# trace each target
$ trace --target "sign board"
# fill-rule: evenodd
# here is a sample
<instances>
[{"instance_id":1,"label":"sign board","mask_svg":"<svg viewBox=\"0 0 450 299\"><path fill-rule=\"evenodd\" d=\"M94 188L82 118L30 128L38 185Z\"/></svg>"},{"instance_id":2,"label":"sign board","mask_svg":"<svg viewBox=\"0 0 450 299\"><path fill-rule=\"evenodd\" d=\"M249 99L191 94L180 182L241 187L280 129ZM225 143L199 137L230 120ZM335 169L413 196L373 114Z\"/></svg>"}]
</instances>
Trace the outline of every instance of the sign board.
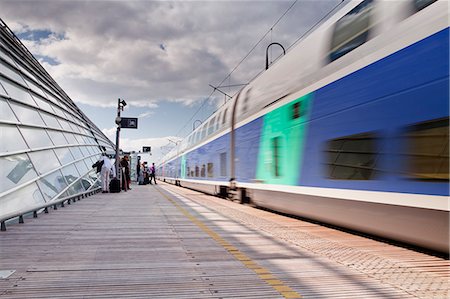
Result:
<instances>
[{"instance_id":1,"label":"sign board","mask_svg":"<svg viewBox=\"0 0 450 299\"><path fill-rule=\"evenodd\" d=\"M120 124L121 128L124 128L137 129L138 125L138 118L128 118L122 117L121 120Z\"/></svg>"},{"instance_id":2,"label":"sign board","mask_svg":"<svg viewBox=\"0 0 450 299\"><path fill-rule=\"evenodd\" d=\"M151 147L149 146L145 146L142 148L142 152L151 152Z\"/></svg>"}]
</instances>

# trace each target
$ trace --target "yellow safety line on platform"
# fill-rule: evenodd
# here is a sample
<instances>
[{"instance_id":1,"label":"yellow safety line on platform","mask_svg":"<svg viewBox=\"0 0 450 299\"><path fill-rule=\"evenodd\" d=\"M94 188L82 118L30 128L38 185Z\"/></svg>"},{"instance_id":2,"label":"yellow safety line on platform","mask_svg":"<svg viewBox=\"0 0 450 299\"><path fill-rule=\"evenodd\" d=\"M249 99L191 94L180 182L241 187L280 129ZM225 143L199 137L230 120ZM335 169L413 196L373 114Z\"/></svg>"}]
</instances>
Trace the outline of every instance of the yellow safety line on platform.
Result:
<instances>
[{"instance_id":1,"label":"yellow safety line on platform","mask_svg":"<svg viewBox=\"0 0 450 299\"><path fill-rule=\"evenodd\" d=\"M265 282L278 292L285 298L293 299L298 298L302 298L302 296L291 288L283 283L281 280L279 280L265 268L259 265L258 264L225 240L218 234L211 229L201 221L194 216L176 202L171 198L162 192L157 188L158 192L162 195L190 220L205 232L212 238L245 266L250 269L254 271L259 277L259 278Z\"/></svg>"}]
</instances>

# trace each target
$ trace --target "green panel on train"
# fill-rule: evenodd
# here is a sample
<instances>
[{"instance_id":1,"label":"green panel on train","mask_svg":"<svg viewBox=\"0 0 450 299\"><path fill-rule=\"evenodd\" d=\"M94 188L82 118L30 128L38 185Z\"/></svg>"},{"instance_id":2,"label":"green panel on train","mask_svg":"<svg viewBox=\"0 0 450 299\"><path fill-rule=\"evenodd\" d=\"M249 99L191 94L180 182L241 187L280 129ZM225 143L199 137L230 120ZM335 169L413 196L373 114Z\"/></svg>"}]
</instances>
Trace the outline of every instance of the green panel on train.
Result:
<instances>
[{"instance_id":1,"label":"green panel on train","mask_svg":"<svg viewBox=\"0 0 450 299\"><path fill-rule=\"evenodd\" d=\"M263 183L268 184L296 185L299 178L304 147L304 138L307 124L309 107L311 106L312 98L312 94L308 94L270 112L264 116L262 132L260 142L260 150L258 156L258 162L256 176L257 180Z\"/></svg>"}]
</instances>

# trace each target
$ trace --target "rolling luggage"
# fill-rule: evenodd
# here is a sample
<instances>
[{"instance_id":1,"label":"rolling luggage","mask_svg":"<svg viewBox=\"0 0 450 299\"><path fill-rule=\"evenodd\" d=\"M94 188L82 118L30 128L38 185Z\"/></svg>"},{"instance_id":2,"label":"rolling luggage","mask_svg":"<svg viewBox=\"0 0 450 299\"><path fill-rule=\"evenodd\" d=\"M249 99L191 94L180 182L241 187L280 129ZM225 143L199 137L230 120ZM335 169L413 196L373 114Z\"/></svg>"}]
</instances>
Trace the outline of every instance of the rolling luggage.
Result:
<instances>
[{"instance_id":1,"label":"rolling luggage","mask_svg":"<svg viewBox=\"0 0 450 299\"><path fill-rule=\"evenodd\" d=\"M120 191L120 182L117 178L113 178L110 182L110 187L109 185L110 191L110 193L119 193Z\"/></svg>"}]
</instances>

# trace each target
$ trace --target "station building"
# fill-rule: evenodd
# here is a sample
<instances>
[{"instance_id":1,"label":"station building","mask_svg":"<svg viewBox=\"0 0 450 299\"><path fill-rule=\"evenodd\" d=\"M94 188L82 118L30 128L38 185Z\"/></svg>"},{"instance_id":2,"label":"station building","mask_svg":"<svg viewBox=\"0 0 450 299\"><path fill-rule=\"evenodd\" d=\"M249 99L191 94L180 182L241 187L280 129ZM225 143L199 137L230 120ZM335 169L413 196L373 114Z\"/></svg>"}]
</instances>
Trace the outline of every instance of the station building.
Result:
<instances>
[{"instance_id":1,"label":"station building","mask_svg":"<svg viewBox=\"0 0 450 299\"><path fill-rule=\"evenodd\" d=\"M100 185L99 178L92 166L99 158L103 152L114 152L114 145L77 106L0 18L0 190L0 216L37 204L54 200L58 198L88 191Z\"/></svg>"}]
</instances>

